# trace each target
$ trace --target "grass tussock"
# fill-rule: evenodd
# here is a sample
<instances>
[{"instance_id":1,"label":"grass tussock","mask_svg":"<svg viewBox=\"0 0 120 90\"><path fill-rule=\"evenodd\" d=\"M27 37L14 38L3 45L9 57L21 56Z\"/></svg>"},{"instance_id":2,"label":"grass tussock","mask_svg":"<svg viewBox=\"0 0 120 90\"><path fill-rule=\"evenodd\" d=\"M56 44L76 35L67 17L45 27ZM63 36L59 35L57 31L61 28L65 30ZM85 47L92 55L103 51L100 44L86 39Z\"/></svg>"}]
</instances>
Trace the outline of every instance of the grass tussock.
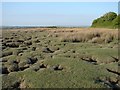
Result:
<instances>
[{"instance_id":1,"label":"grass tussock","mask_svg":"<svg viewBox=\"0 0 120 90\"><path fill-rule=\"evenodd\" d=\"M63 42L85 42L100 43L109 43L113 41L118 40L118 31L116 30L105 30L107 31L103 30L79 30L81 31L73 32L69 32L65 34L63 33L61 36L60 40Z\"/></svg>"}]
</instances>

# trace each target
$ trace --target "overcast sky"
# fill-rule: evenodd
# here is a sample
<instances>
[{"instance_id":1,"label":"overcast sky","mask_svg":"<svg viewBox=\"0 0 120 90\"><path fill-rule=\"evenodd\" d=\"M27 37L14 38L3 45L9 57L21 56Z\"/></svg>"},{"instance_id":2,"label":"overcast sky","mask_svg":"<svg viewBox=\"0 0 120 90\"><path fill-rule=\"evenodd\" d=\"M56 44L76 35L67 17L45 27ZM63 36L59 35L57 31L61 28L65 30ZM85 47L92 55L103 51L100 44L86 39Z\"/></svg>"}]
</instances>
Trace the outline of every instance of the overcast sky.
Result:
<instances>
[{"instance_id":1,"label":"overcast sky","mask_svg":"<svg viewBox=\"0 0 120 90\"><path fill-rule=\"evenodd\" d=\"M2 12L3 18L2 22L3 26L20 26L35 25L40 25L44 26L49 25L66 26L90 26L92 22L95 18L97 18L106 13L111 11L114 12L118 13L118 3L116 2L80 2L4 2L2 5Z\"/></svg>"}]
</instances>

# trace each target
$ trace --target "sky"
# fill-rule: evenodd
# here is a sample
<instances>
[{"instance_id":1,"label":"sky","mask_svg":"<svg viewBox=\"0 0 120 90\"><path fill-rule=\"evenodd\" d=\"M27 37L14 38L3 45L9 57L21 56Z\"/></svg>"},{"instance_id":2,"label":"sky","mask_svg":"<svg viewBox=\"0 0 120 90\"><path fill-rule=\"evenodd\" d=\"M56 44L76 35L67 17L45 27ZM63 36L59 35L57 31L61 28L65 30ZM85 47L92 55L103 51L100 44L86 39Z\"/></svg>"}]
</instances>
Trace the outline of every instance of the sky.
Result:
<instances>
[{"instance_id":1,"label":"sky","mask_svg":"<svg viewBox=\"0 0 120 90\"><path fill-rule=\"evenodd\" d=\"M5 26L89 26L91 25L93 20L110 11L118 13L118 3L116 2L3 2L2 5L2 25Z\"/></svg>"}]
</instances>

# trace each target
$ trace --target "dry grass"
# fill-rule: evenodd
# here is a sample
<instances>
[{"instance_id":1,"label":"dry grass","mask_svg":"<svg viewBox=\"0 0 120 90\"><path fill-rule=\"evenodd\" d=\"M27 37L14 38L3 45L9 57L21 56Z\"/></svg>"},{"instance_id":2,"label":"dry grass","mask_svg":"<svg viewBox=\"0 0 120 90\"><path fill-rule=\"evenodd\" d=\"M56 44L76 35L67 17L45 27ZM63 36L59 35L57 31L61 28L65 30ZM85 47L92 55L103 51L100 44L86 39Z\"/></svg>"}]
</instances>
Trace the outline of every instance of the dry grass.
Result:
<instances>
[{"instance_id":1,"label":"dry grass","mask_svg":"<svg viewBox=\"0 0 120 90\"><path fill-rule=\"evenodd\" d=\"M49 32L48 36L59 37L61 38L59 39L63 42L85 42L100 43L109 43L115 40L118 40L118 31L117 29L113 29L97 28L28 28L24 29L23 28L19 29L13 29L10 31L23 31L21 30L26 31L45 31Z\"/></svg>"},{"instance_id":2,"label":"dry grass","mask_svg":"<svg viewBox=\"0 0 120 90\"><path fill-rule=\"evenodd\" d=\"M60 40L64 42L85 42L100 43L109 43L115 40L118 40L118 30L106 30L102 29L104 30L83 30L70 32L64 33L61 34L61 36Z\"/></svg>"}]
</instances>

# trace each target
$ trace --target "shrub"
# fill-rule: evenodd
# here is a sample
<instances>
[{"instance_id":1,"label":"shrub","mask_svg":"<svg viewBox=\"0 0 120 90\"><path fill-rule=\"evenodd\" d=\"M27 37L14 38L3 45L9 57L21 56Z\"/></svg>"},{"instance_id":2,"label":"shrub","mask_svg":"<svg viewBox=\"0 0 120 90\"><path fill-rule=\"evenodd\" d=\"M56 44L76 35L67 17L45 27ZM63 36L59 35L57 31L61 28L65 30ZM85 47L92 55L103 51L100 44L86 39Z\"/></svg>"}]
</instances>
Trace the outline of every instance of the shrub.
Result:
<instances>
[{"instance_id":1,"label":"shrub","mask_svg":"<svg viewBox=\"0 0 120 90\"><path fill-rule=\"evenodd\" d=\"M113 12L108 12L110 13L107 13L100 18L102 18L107 21L111 21L115 19L117 16L117 14Z\"/></svg>"},{"instance_id":2,"label":"shrub","mask_svg":"<svg viewBox=\"0 0 120 90\"><path fill-rule=\"evenodd\" d=\"M96 27L109 28L118 28L118 27L120 24L119 20L118 22L119 18L118 20L119 14L117 17L117 14L113 12L108 12L110 13L107 13L99 18L94 20L92 23L92 26L90 27Z\"/></svg>"},{"instance_id":3,"label":"shrub","mask_svg":"<svg viewBox=\"0 0 120 90\"><path fill-rule=\"evenodd\" d=\"M113 20L112 24L113 22L113 27L116 28L120 28L120 15L119 15Z\"/></svg>"}]
</instances>

